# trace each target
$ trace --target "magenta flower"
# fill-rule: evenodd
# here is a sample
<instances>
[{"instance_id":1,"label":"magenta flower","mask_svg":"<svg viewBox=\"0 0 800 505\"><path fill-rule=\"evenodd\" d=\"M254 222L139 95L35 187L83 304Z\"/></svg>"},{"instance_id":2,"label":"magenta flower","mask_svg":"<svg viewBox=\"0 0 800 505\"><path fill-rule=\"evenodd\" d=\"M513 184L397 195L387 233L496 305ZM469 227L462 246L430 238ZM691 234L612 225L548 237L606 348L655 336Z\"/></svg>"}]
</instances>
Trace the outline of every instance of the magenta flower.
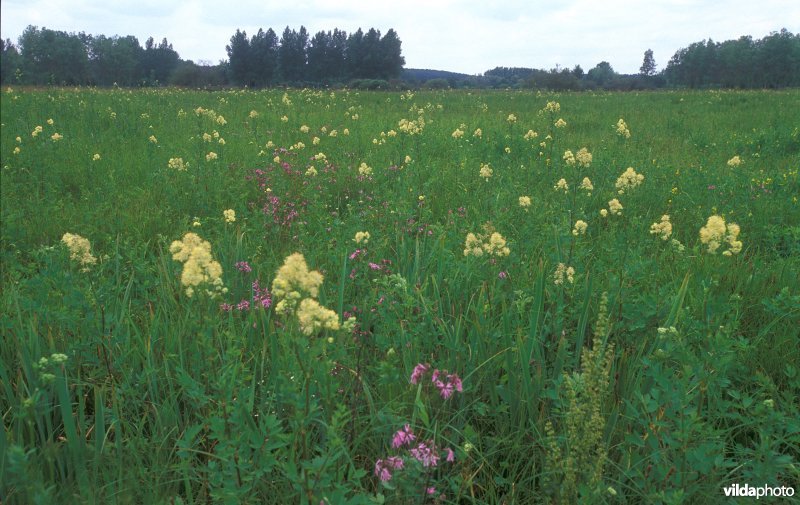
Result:
<instances>
[{"instance_id":1,"label":"magenta flower","mask_svg":"<svg viewBox=\"0 0 800 505\"><path fill-rule=\"evenodd\" d=\"M430 369L430 364L423 364L419 363L421 364L416 365L411 375L410 380L410 384L417 385L422 378L425 373Z\"/></svg>"},{"instance_id":2,"label":"magenta flower","mask_svg":"<svg viewBox=\"0 0 800 505\"><path fill-rule=\"evenodd\" d=\"M423 467L436 467L440 458L432 443L430 447L425 443L420 443L418 446L409 450L410 454L416 459L422 463Z\"/></svg>"},{"instance_id":3,"label":"magenta flower","mask_svg":"<svg viewBox=\"0 0 800 505\"><path fill-rule=\"evenodd\" d=\"M454 452L451 448L447 448L446 450L447 452L446 461L449 462L454 462L455 460L455 456Z\"/></svg>"},{"instance_id":4,"label":"magenta flower","mask_svg":"<svg viewBox=\"0 0 800 505\"><path fill-rule=\"evenodd\" d=\"M235 263L235 267L241 272L243 272L248 273L252 271L252 269L248 262L244 261L243 261Z\"/></svg>"},{"instance_id":5,"label":"magenta flower","mask_svg":"<svg viewBox=\"0 0 800 505\"><path fill-rule=\"evenodd\" d=\"M393 448L399 448L405 445L410 445L416 438L411 429L409 424L406 424L402 430L398 430L395 434L393 438L392 445Z\"/></svg>"},{"instance_id":6,"label":"magenta flower","mask_svg":"<svg viewBox=\"0 0 800 505\"><path fill-rule=\"evenodd\" d=\"M385 482L391 480L392 476L391 471L390 473L389 468L386 464L383 459L378 459L375 464L374 470L374 474L379 477L381 481Z\"/></svg>"},{"instance_id":7,"label":"magenta flower","mask_svg":"<svg viewBox=\"0 0 800 505\"><path fill-rule=\"evenodd\" d=\"M455 391L459 392L463 392L463 383L457 374L447 374L444 381L438 379L443 374L436 370L433 373L432 382L439 391L442 398L446 400L450 398Z\"/></svg>"}]
</instances>

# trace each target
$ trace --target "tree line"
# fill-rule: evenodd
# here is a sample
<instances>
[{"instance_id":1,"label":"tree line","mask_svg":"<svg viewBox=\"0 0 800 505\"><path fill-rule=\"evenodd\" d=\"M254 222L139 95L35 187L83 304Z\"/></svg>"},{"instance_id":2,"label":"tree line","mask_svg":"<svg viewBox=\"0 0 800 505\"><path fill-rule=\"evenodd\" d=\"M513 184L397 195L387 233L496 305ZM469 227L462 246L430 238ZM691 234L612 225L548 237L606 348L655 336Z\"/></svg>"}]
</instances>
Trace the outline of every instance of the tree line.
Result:
<instances>
[{"instance_id":1,"label":"tree line","mask_svg":"<svg viewBox=\"0 0 800 505\"><path fill-rule=\"evenodd\" d=\"M271 28L266 31L261 29L249 39L244 31L237 29L226 48L229 59L216 65L200 65L182 59L165 37L160 44L149 38L143 48L135 36L95 36L84 33L72 33L28 26L15 44L8 39L3 40L0 56L0 82L37 85L157 86L166 84L189 86L216 86L229 85L255 87L282 85L343 85L354 80L389 80L398 78L405 62L401 52L401 40L392 28L385 35L371 27L366 33L359 29L349 35L341 30L321 31L311 37L304 26L297 30L286 27L280 39Z\"/></svg>"},{"instance_id":2,"label":"tree line","mask_svg":"<svg viewBox=\"0 0 800 505\"><path fill-rule=\"evenodd\" d=\"M479 76L432 70L405 69L399 36L392 28L384 34L373 28L348 34L342 30L320 31L311 36L303 25L297 30L286 27L279 38L272 28L259 30L251 37L238 28L226 47L228 59L216 65L205 65L182 59L165 37L159 44L151 37L141 46L137 38L70 33L28 26L16 43L3 39L0 57L0 82L36 85L156 86L173 85L193 87L216 86L244 86L255 88L281 85L304 86L342 86L373 88L424 86L434 88L459 87L491 88L522 87L559 90L607 89L628 90L668 87L708 88L713 87L748 88L800 87L800 36L783 29L756 40L748 36L722 42L703 40L678 50L659 72L652 50L646 50L639 74L618 74L606 60L585 72L581 67L549 69L496 67Z\"/></svg>"},{"instance_id":3,"label":"tree line","mask_svg":"<svg viewBox=\"0 0 800 505\"><path fill-rule=\"evenodd\" d=\"M279 40L276 33L270 28L266 31L260 29L249 40L245 31L237 30L226 47L229 60L229 75L231 83L239 86L260 87L269 86L279 83L299 84L312 83L327 85L341 84L356 79L390 80L398 78L405 62L401 52L401 40L392 28L382 37L380 31L371 28L365 33L360 29L350 34L338 29L331 31L319 31L312 38L302 25L298 31L286 27Z\"/></svg>"}]
</instances>

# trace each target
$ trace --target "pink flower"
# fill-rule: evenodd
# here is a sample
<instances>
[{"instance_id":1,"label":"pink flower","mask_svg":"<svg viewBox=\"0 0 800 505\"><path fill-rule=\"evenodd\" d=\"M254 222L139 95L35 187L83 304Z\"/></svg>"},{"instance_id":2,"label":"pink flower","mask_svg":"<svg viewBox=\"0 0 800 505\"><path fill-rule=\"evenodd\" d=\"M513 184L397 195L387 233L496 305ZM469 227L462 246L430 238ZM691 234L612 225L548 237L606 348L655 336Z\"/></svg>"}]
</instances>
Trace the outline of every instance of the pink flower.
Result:
<instances>
[{"instance_id":1,"label":"pink flower","mask_svg":"<svg viewBox=\"0 0 800 505\"><path fill-rule=\"evenodd\" d=\"M436 492L436 488L434 487L429 487L426 489L426 493L429 495L434 495Z\"/></svg>"},{"instance_id":2,"label":"pink flower","mask_svg":"<svg viewBox=\"0 0 800 505\"><path fill-rule=\"evenodd\" d=\"M392 445L393 448L399 448L405 445L410 445L416 438L411 429L409 424L406 424L402 430L398 430L395 434L393 438Z\"/></svg>"},{"instance_id":3,"label":"pink flower","mask_svg":"<svg viewBox=\"0 0 800 505\"><path fill-rule=\"evenodd\" d=\"M374 474L380 478L380 480L385 482L391 480L392 476L389 470L389 468L382 459L378 459L375 464L374 470Z\"/></svg>"},{"instance_id":4,"label":"pink flower","mask_svg":"<svg viewBox=\"0 0 800 505\"><path fill-rule=\"evenodd\" d=\"M248 262L244 261L236 262L235 266L239 271L247 273L251 272L252 270Z\"/></svg>"},{"instance_id":5,"label":"pink flower","mask_svg":"<svg viewBox=\"0 0 800 505\"><path fill-rule=\"evenodd\" d=\"M433 467L438 466L439 456L435 448L432 443L430 447L424 443L420 443L418 446L409 450L410 454L416 459L422 463L423 467Z\"/></svg>"},{"instance_id":6,"label":"pink flower","mask_svg":"<svg viewBox=\"0 0 800 505\"><path fill-rule=\"evenodd\" d=\"M446 400L450 398L454 392L454 391L463 392L463 385L461 380L457 374L447 374L444 382L438 378L442 375L437 369L433 373L433 380L434 384L439 391L442 397Z\"/></svg>"},{"instance_id":7,"label":"pink flower","mask_svg":"<svg viewBox=\"0 0 800 505\"><path fill-rule=\"evenodd\" d=\"M430 365L426 364L420 364L416 365L414 369L410 378L410 384L417 385L424 374L430 369Z\"/></svg>"},{"instance_id":8,"label":"pink flower","mask_svg":"<svg viewBox=\"0 0 800 505\"><path fill-rule=\"evenodd\" d=\"M449 462L454 462L455 460L455 456L454 452L451 448L447 448L446 450L447 452L446 461Z\"/></svg>"},{"instance_id":9,"label":"pink flower","mask_svg":"<svg viewBox=\"0 0 800 505\"><path fill-rule=\"evenodd\" d=\"M375 270L381 270L382 266L375 263L371 262L368 264L370 269Z\"/></svg>"},{"instance_id":10,"label":"pink flower","mask_svg":"<svg viewBox=\"0 0 800 505\"><path fill-rule=\"evenodd\" d=\"M233 306L231 304L225 303L221 303L220 306L220 308L222 311L229 312L233 309Z\"/></svg>"}]
</instances>

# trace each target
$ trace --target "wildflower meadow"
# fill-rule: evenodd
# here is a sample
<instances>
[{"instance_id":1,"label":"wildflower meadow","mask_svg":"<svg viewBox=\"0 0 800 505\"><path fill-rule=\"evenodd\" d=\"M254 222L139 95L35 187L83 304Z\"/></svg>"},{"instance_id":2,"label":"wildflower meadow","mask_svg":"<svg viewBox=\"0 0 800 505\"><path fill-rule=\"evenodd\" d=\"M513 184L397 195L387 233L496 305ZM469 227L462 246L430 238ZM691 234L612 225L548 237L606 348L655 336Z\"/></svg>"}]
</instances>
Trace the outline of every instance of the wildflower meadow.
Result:
<instances>
[{"instance_id":1,"label":"wildflower meadow","mask_svg":"<svg viewBox=\"0 0 800 505\"><path fill-rule=\"evenodd\" d=\"M0 99L1 235L0 354L0 501L5 504L93 503L102 504L440 504L720 503L727 485L800 486L800 91L695 91L550 93L482 90L467 91L237 90L7 88Z\"/></svg>"}]
</instances>

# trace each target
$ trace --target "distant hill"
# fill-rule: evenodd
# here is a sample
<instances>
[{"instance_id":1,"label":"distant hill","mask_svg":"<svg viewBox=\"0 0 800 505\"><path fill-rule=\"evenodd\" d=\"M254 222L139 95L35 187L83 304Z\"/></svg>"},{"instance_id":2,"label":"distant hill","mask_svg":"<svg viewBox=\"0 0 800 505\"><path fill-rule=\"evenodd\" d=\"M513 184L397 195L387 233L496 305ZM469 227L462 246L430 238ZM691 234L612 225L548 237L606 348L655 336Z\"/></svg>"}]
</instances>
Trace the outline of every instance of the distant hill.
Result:
<instances>
[{"instance_id":1,"label":"distant hill","mask_svg":"<svg viewBox=\"0 0 800 505\"><path fill-rule=\"evenodd\" d=\"M467 74L446 71L440 70L424 69L404 68L401 74L400 78L405 81L410 82L425 82L434 79L445 79L449 81L459 81L467 79L474 76Z\"/></svg>"}]
</instances>

